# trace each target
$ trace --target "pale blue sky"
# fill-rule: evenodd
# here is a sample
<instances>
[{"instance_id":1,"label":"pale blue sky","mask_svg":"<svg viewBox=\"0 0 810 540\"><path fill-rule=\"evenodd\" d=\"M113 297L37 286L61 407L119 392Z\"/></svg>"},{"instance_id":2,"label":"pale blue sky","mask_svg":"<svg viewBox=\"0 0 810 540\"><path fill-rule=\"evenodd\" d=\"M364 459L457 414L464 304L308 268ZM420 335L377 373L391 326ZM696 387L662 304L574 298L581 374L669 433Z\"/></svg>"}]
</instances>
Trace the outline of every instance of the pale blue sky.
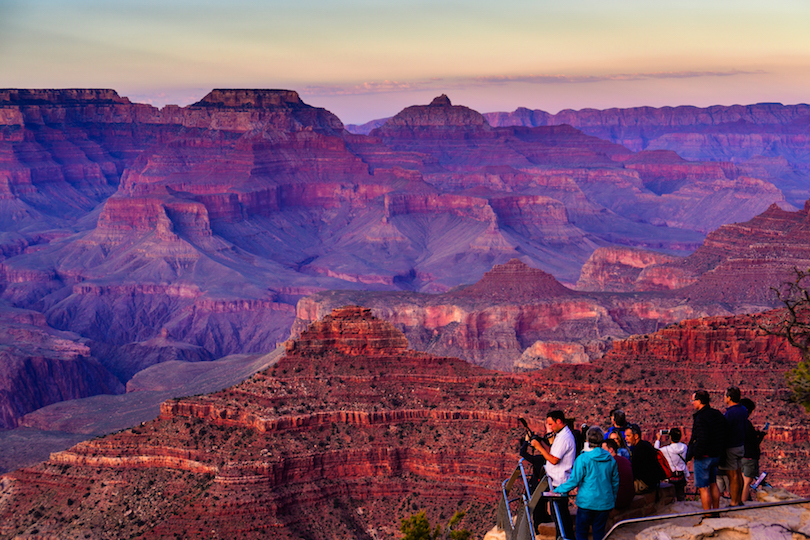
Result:
<instances>
[{"instance_id":1,"label":"pale blue sky","mask_svg":"<svg viewBox=\"0 0 810 540\"><path fill-rule=\"evenodd\" d=\"M483 112L527 106L555 112L563 108L730 104L769 101L793 103L810 101L810 0L708 0L698 1L576 0L424 1L298 0L294 2L105 0L0 0L0 87L108 87L138 102L188 104L216 87L290 88L298 91L307 103L328 108L349 124L391 115L408 105L427 102L440 93Z\"/></svg>"}]
</instances>

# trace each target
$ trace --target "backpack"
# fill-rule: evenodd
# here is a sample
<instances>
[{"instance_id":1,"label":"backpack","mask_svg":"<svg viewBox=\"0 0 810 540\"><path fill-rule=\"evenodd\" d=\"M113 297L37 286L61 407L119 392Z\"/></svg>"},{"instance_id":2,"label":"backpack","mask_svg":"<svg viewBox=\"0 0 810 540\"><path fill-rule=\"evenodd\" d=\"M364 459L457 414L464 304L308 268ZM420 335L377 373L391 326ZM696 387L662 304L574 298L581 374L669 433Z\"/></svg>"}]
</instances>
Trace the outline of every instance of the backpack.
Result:
<instances>
[{"instance_id":1,"label":"backpack","mask_svg":"<svg viewBox=\"0 0 810 540\"><path fill-rule=\"evenodd\" d=\"M575 456L578 457L582 452L584 448L586 436L580 429L576 429L573 424L573 420L567 423L574 437L575 443Z\"/></svg>"},{"instance_id":2,"label":"backpack","mask_svg":"<svg viewBox=\"0 0 810 540\"><path fill-rule=\"evenodd\" d=\"M674 476L674 473L671 468L665 455L661 451L660 449L655 449L656 453L657 460L661 470L661 480L666 480Z\"/></svg>"}]
</instances>

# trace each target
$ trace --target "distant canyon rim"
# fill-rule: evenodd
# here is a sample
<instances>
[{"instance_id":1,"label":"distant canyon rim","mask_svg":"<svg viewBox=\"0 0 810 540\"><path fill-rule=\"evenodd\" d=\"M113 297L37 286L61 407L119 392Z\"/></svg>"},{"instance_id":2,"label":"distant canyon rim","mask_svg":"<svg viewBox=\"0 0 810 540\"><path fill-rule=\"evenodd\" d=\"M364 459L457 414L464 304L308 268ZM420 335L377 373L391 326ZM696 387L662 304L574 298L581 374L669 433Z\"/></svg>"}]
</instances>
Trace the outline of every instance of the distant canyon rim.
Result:
<instances>
[{"instance_id":1,"label":"distant canyon rim","mask_svg":"<svg viewBox=\"0 0 810 540\"><path fill-rule=\"evenodd\" d=\"M635 335L652 335L685 322L763 312L778 306L770 288L789 278L792 267L810 268L807 231L810 191L810 106L776 104L565 111L553 115L535 110L481 114L439 95L431 104L410 106L388 120L348 128L331 112L306 105L294 90L214 90L195 105L157 109L103 89L38 90L0 89L0 428L8 434L48 441L39 453L17 453L0 464L7 470L68 442L125 427L100 418L119 407L151 419L167 397L238 383L228 371L247 377L263 356L344 304L362 305L403 332L414 349L510 373L555 369L561 364L588 366ZM668 360L690 366L694 350Z\"/></svg>"}]
</instances>

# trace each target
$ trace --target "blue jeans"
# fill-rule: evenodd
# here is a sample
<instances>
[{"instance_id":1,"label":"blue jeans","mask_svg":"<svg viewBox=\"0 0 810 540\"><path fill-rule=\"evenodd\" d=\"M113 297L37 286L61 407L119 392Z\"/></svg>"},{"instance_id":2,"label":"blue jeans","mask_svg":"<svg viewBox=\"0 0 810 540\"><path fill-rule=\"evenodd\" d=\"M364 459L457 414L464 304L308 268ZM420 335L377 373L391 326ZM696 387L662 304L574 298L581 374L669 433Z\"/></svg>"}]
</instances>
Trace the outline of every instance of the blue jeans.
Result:
<instances>
[{"instance_id":1,"label":"blue jeans","mask_svg":"<svg viewBox=\"0 0 810 540\"><path fill-rule=\"evenodd\" d=\"M716 482L716 477L719 461L719 457L707 457L705 458L695 458L693 466L695 482L695 488L705 488Z\"/></svg>"},{"instance_id":2,"label":"blue jeans","mask_svg":"<svg viewBox=\"0 0 810 540\"><path fill-rule=\"evenodd\" d=\"M606 525L610 510L599 511L578 507L576 517L576 531L575 529L576 540L588 540L588 530L593 526L593 540L602 540L606 532Z\"/></svg>"}]
</instances>

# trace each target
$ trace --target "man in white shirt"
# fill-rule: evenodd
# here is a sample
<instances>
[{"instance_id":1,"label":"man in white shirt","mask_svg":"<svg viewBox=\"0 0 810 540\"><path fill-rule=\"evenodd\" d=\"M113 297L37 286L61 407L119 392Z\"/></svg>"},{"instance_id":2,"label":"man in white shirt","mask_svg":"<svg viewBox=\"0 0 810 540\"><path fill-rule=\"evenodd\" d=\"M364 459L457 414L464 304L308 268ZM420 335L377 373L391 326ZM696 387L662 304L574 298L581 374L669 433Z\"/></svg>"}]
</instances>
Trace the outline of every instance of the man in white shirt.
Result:
<instances>
[{"instance_id":1,"label":"man in white shirt","mask_svg":"<svg viewBox=\"0 0 810 540\"><path fill-rule=\"evenodd\" d=\"M532 440L532 446L541 453L546 460L545 470L550 484L549 491L565 483L570 477L576 456L576 440L571 430L567 425L564 413L559 410L553 410L548 412L545 423L547 439L553 434L553 441L550 446L538 440ZM567 504L560 504L559 508L566 534L566 538L573 538L572 532L573 528L571 518Z\"/></svg>"}]
</instances>

